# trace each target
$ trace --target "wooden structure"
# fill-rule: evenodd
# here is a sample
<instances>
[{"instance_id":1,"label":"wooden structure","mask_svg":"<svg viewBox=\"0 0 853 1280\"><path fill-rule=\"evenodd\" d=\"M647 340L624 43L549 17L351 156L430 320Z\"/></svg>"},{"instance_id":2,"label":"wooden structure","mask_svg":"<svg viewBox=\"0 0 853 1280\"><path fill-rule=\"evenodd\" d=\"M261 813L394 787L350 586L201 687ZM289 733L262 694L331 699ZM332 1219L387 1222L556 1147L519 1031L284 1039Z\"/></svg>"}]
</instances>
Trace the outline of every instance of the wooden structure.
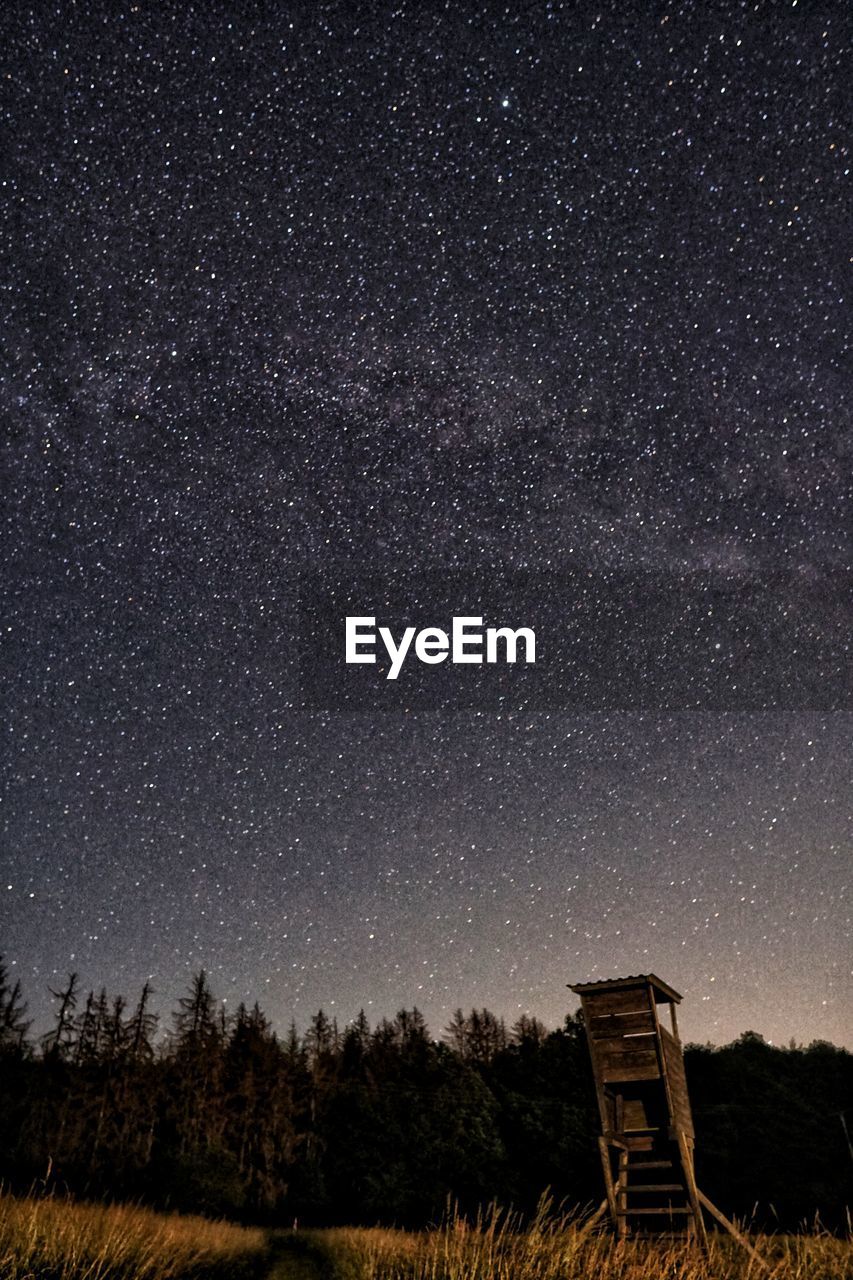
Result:
<instances>
[{"instance_id":1,"label":"wooden structure","mask_svg":"<svg viewBox=\"0 0 853 1280\"><path fill-rule=\"evenodd\" d=\"M680 994L653 974L571 985L570 990L580 995L602 1126L599 1142L606 1194L601 1213L607 1208L619 1239L638 1234L676 1234L692 1237L704 1248L708 1246L702 1208L719 1221L759 1263L763 1263L742 1234L697 1188L693 1162L694 1132L676 1015Z\"/></svg>"}]
</instances>

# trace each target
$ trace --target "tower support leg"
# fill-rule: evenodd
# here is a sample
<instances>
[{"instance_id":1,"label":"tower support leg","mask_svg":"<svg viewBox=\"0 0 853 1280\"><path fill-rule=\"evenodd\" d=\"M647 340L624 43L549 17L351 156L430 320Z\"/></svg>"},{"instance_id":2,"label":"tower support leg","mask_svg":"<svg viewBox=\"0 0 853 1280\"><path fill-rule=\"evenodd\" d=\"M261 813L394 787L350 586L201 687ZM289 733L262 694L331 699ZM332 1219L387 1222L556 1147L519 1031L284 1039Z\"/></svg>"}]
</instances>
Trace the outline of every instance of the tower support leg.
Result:
<instances>
[{"instance_id":1,"label":"tower support leg","mask_svg":"<svg viewBox=\"0 0 853 1280\"><path fill-rule=\"evenodd\" d=\"M702 1192L697 1191L699 1201L707 1210L734 1238L764 1272L769 1273L770 1269L764 1259L760 1256L747 1239L735 1226Z\"/></svg>"},{"instance_id":2,"label":"tower support leg","mask_svg":"<svg viewBox=\"0 0 853 1280\"><path fill-rule=\"evenodd\" d=\"M701 1209L698 1189L696 1184L692 1154L692 1150L684 1133L680 1130L677 1135L678 1144L688 1198L691 1206L694 1223L694 1229L697 1242L704 1253L708 1253L708 1243L704 1220Z\"/></svg>"},{"instance_id":3,"label":"tower support leg","mask_svg":"<svg viewBox=\"0 0 853 1280\"><path fill-rule=\"evenodd\" d=\"M611 1167L609 1146L604 1136L599 1136L598 1141L600 1155L604 1177L607 1205L614 1228L618 1225L616 1199Z\"/></svg>"},{"instance_id":4,"label":"tower support leg","mask_svg":"<svg viewBox=\"0 0 853 1280\"><path fill-rule=\"evenodd\" d=\"M616 1191L617 1213L617 1235L619 1239L625 1239L628 1233L627 1210L628 1196L627 1192L628 1172L628 1152L625 1148L619 1150L619 1160L618 1165L619 1171Z\"/></svg>"}]
</instances>

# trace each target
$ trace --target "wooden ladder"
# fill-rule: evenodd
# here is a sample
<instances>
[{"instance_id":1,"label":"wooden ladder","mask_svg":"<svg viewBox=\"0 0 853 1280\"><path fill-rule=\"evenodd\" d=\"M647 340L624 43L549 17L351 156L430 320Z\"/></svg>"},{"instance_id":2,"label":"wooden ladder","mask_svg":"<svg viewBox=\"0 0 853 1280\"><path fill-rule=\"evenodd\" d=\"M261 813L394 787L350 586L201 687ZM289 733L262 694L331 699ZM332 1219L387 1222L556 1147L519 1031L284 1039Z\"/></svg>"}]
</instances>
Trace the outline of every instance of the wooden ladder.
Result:
<instances>
[{"instance_id":1,"label":"wooden ladder","mask_svg":"<svg viewBox=\"0 0 853 1280\"><path fill-rule=\"evenodd\" d=\"M653 1147L651 1152L633 1150L627 1146L619 1151L618 1175L614 1186L617 1233L620 1238L652 1231L657 1235L664 1232L681 1236L696 1234L696 1209L690 1194L689 1176L682 1166L677 1148L667 1153Z\"/></svg>"}]
</instances>

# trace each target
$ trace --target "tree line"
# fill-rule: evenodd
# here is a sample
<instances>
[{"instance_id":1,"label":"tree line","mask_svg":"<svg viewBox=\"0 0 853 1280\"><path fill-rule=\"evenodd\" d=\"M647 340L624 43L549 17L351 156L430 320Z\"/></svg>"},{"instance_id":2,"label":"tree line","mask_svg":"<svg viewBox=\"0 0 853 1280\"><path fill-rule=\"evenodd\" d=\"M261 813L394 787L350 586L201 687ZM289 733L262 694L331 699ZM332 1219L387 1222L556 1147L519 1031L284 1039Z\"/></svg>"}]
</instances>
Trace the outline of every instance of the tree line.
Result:
<instances>
[{"instance_id":1,"label":"tree line","mask_svg":"<svg viewBox=\"0 0 853 1280\"><path fill-rule=\"evenodd\" d=\"M450 1197L467 1212L491 1201L531 1211L545 1188L569 1205L597 1203L603 1195L597 1147L598 1119L581 1017L569 1014L557 1030L525 1015L511 1027L487 1010L457 1011L440 1039L434 1040L417 1008L370 1026L363 1012L343 1028L320 1011L301 1035L294 1024L280 1037L257 1004L226 1014L203 971L196 975L165 1028L160 1028L148 983L135 1002L81 990L76 974L56 992L54 1026L40 1039L31 1038L23 993L0 961L0 1178L15 1189L59 1188L90 1197L135 1198L160 1206L268 1222L425 1224L441 1217ZM853 1091L853 1054L823 1042L778 1049L749 1031L726 1047L688 1046L684 1053L697 1133L697 1175L704 1190L725 1210L749 1218L756 1210L763 1226L792 1229L818 1213L828 1226L842 1226L853 1199L853 1157L847 1137Z\"/></svg>"}]
</instances>

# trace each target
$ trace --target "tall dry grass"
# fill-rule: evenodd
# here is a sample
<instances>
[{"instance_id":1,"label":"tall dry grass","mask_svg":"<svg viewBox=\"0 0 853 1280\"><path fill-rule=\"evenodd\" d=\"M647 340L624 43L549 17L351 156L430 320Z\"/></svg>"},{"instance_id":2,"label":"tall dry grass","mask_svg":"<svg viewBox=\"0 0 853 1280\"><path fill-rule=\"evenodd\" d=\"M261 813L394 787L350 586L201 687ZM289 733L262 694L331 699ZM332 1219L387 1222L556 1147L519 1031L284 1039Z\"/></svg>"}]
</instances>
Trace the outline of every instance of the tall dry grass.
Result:
<instances>
[{"instance_id":1,"label":"tall dry grass","mask_svg":"<svg viewBox=\"0 0 853 1280\"><path fill-rule=\"evenodd\" d=\"M581 1215L553 1215L546 1204L534 1223L525 1227L511 1215L491 1211L472 1223L452 1214L441 1228L420 1234L380 1229L342 1229L282 1235L271 1254L267 1233L194 1217L161 1214L135 1207L80 1204L59 1199L20 1199L0 1195L0 1280L244 1280L267 1272L270 1280L322 1276L339 1280L755 1280L768 1273L772 1280L853 1280L853 1245L824 1234L752 1238L770 1270L765 1273L727 1237L713 1236L709 1258L682 1242L617 1242Z\"/></svg>"},{"instance_id":2,"label":"tall dry grass","mask_svg":"<svg viewBox=\"0 0 853 1280\"><path fill-rule=\"evenodd\" d=\"M162 1214L136 1207L87 1204L56 1198L39 1199L0 1195L0 1280L192 1280L199 1277L247 1277L261 1272L266 1255L266 1233L194 1217Z\"/></svg>"},{"instance_id":3,"label":"tall dry grass","mask_svg":"<svg viewBox=\"0 0 853 1280\"><path fill-rule=\"evenodd\" d=\"M707 1258L686 1241L628 1241L619 1243L582 1216L541 1213L530 1228L522 1230L512 1216L493 1211L471 1224L453 1215L441 1229L419 1234L387 1230L339 1229L318 1234L318 1250L328 1257L339 1280L757 1280L768 1275L773 1280L853 1280L853 1247L850 1242L824 1235L753 1237L752 1243L767 1265L766 1271L727 1236L712 1234Z\"/></svg>"}]
</instances>

